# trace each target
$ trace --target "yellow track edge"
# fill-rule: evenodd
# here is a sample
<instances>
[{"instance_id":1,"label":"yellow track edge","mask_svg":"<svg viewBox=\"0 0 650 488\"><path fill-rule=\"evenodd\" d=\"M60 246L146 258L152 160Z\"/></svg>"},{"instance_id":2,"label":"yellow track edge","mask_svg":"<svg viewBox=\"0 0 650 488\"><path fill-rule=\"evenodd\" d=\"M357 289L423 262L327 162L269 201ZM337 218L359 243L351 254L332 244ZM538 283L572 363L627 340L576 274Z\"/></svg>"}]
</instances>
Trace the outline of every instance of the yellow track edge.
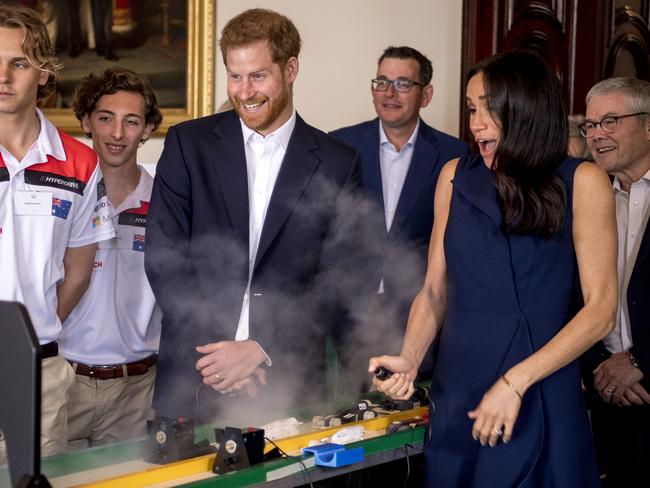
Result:
<instances>
[{"instance_id":1,"label":"yellow track edge","mask_svg":"<svg viewBox=\"0 0 650 488\"><path fill-rule=\"evenodd\" d=\"M165 465L156 465L146 470L109 478L99 481L77 485L78 488L113 488L117 486L127 488L135 488L169 481L206 472L211 472L214 462L215 454L210 454ZM296 451L307 446L309 441L316 440L330 436L342 428L352 426L361 426L367 431L376 431L383 430L392 422L421 416L428 410L426 406L380 416L373 419L350 423L335 427L318 430L274 441L276 445L286 452ZM274 447L267 443L264 451L270 451Z\"/></svg>"}]
</instances>

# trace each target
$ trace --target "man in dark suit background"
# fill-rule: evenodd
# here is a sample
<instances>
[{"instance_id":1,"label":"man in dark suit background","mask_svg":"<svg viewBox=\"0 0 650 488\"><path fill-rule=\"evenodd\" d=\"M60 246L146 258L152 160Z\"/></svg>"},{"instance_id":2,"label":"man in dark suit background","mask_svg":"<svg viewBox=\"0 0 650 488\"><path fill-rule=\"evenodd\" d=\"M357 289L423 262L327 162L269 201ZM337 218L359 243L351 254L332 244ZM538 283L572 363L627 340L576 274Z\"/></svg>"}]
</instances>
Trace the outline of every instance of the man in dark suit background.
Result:
<instances>
[{"instance_id":1,"label":"man in dark suit background","mask_svg":"<svg viewBox=\"0 0 650 488\"><path fill-rule=\"evenodd\" d=\"M650 212L650 82L629 78L611 78L598 83L588 92L585 122L580 127L595 161L612 176L616 203L618 234L618 272L619 306L616 329L582 357L592 414L593 430L605 487L646 487L650 485L650 366L650 233L648 219Z\"/></svg>"},{"instance_id":2,"label":"man in dark suit background","mask_svg":"<svg viewBox=\"0 0 650 488\"><path fill-rule=\"evenodd\" d=\"M469 152L467 145L456 138L430 127L420 117L420 110L430 104L433 94L432 78L433 70L430 60L413 47L387 47L379 59L376 78L371 81L371 93L378 118L334 131L330 135L349 144L359 151L362 157L362 182L364 189L373 203L370 211L373 215L372 240L375 244L369 264L363 271L365 275L362 304L356 311L362 322L356 340L346 339L346 344L362 345L363 356L356 351L343 351L344 362L363 363L360 369L357 365L348 367L349 371L366 371L368 356L386 352L386 344L401 344L411 303L423 283L426 270L428 245L432 227L434 193L440 170L446 162ZM421 375L430 378L433 356L429 353L420 370Z\"/></svg>"},{"instance_id":3,"label":"man in dark suit background","mask_svg":"<svg viewBox=\"0 0 650 488\"><path fill-rule=\"evenodd\" d=\"M360 186L360 158L354 150L303 122L293 108L293 85L299 70L300 35L292 22L284 16L266 9L250 9L231 19L223 29L220 45L228 75L227 92L235 110L187 122L169 129L156 175L147 225L146 272L164 314L154 404L158 414L210 418L216 413L228 417L223 407L233 403L239 415L250 405L272 409L272 405L288 406L321 397L325 386L325 338L341 296L349 292L347 268L354 263L355 198ZM263 399L241 401L241 397L259 393Z\"/></svg>"}]
</instances>

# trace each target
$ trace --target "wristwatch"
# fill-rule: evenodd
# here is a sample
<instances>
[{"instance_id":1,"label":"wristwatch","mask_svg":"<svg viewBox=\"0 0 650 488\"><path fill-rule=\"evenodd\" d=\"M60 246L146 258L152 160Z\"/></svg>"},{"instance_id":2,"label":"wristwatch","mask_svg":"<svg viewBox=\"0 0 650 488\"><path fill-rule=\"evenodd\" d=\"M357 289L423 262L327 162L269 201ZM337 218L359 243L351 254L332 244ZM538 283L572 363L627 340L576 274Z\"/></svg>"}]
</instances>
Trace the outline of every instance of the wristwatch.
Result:
<instances>
[{"instance_id":1,"label":"wristwatch","mask_svg":"<svg viewBox=\"0 0 650 488\"><path fill-rule=\"evenodd\" d=\"M628 352L631 365L636 368L639 369L640 369L640 365L638 361L635 357L631 352Z\"/></svg>"}]
</instances>

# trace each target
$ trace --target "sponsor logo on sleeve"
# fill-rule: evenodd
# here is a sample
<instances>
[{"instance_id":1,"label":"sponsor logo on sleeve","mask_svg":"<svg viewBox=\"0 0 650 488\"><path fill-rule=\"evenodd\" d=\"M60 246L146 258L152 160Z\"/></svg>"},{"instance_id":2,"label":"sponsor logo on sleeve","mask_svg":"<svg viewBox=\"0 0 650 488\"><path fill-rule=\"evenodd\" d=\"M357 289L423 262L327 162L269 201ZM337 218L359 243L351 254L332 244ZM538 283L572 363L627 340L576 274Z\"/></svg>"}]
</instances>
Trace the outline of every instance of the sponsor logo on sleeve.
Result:
<instances>
[{"instance_id":1,"label":"sponsor logo on sleeve","mask_svg":"<svg viewBox=\"0 0 650 488\"><path fill-rule=\"evenodd\" d=\"M97 183L97 200L99 200L107 195L106 190L105 184L103 178Z\"/></svg>"},{"instance_id":2,"label":"sponsor logo on sleeve","mask_svg":"<svg viewBox=\"0 0 650 488\"><path fill-rule=\"evenodd\" d=\"M135 251L144 252L145 244L145 237L144 235L134 234L133 241L133 245L132 249Z\"/></svg>"},{"instance_id":3,"label":"sponsor logo on sleeve","mask_svg":"<svg viewBox=\"0 0 650 488\"><path fill-rule=\"evenodd\" d=\"M98 204L94 207L94 211L95 213L99 212L99 210L107 207L108 205L109 204L105 201L101 201L97 203Z\"/></svg>"},{"instance_id":4,"label":"sponsor logo on sleeve","mask_svg":"<svg viewBox=\"0 0 650 488\"><path fill-rule=\"evenodd\" d=\"M67 200L54 197L52 200L52 215L63 219L67 219L68 214L72 204L72 202Z\"/></svg>"},{"instance_id":5,"label":"sponsor logo on sleeve","mask_svg":"<svg viewBox=\"0 0 650 488\"><path fill-rule=\"evenodd\" d=\"M96 228L102 225L102 219L100 215L96 215L96 216L92 218L92 227L95 228Z\"/></svg>"}]
</instances>

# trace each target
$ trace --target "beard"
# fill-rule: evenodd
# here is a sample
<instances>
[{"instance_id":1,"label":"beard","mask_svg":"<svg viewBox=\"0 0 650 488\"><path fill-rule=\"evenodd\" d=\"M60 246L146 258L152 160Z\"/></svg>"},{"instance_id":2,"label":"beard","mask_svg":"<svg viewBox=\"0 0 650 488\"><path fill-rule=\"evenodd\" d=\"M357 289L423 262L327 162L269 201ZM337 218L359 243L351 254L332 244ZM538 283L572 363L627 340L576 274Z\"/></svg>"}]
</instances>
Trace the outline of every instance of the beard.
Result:
<instances>
[{"instance_id":1,"label":"beard","mask_svg":"<svg viewBox=\"0 0 650 488\"><path fill-rule=\"evenodd\" d=\"M274 100L264 96L255 97L251 100L246 101L247 104L252 104L264 102L268 105L262 112L253 114L246 112L241 101L237 98L229 97L231 103L238 114L247 127L257 132L264 131L274 124L278 118L289 104L290 98L289 92L286 84L283 84L282 90L278 97Z\"/></svg>"}]
</instances>

